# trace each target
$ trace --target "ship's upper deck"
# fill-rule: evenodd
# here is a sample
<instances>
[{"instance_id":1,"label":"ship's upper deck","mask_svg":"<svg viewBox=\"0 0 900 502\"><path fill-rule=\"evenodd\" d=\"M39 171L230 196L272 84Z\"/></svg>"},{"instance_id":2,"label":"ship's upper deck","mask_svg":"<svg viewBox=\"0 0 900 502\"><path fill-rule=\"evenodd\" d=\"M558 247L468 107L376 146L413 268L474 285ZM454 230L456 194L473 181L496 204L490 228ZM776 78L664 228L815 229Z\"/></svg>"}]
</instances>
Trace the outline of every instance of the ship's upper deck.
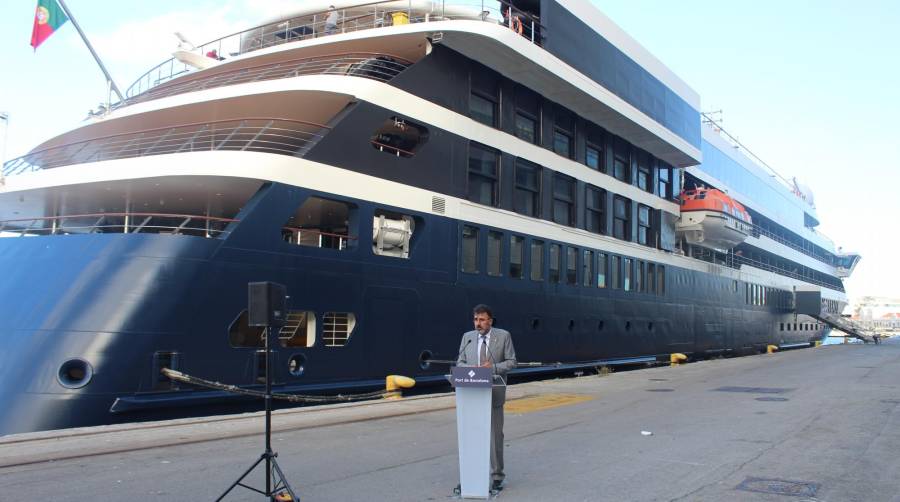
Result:
<instances>
[{"instance_id":1,"label":"ship's upper deck","mask_svg":"<svg viewBox=\"0 0 900 502\"><path fill-rule=\"evenodd\" d=\"M159 64L135 81L127 91L125 105L144 100L154 88L194 73L278 52L287 43L291 48L417 34L442 44L508 76L571 109L673 165L683 167L696 164L701 160L700 140L699 97L684 82L601 13L583 2L543 0L539 2L488 2L473 0L404 1L366 3L317 1L303 3L302 8L261 25L175 54L179 56Z\"/></svg>"}]
</instances>

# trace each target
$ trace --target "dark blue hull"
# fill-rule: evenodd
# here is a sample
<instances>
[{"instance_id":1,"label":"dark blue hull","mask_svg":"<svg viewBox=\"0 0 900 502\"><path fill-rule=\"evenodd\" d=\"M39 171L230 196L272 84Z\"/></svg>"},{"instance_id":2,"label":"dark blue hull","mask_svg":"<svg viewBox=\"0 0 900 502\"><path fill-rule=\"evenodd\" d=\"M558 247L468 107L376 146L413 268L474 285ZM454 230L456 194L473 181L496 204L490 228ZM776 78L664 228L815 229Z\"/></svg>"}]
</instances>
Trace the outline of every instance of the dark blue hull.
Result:
<instances>
[{"instance_id":1,"label":"dark blue hull","mask_svg":"<svg viewBox=\"0 0 900 502\"><path fill-rule=\"evenodd\" d=\"M414 215L421 220L409 259L388 258L371 253L371 226L362 224L357 246L344 251L289 245L281 240L280 226L310 192L276 184L264 188L245 208L224 239L159 234L94 234L0 239L0 265L6 276L0 285L0 375L0 434L121 422L239 409L247 400L211 391L178 388L158 377L157 352L177 352L179 370L198 377L245 386L257 385L256 349L230 346L228 328L247 305L247 282L274 281L287 285L290 309L318 312L352 312L358 321L346 346L278 347L275 366L276 389L285 392L331 392L379 388L387 374L401 374L438 382L447 366L422 366L422 358L455 359L461 333L470 328L470 309L477 302L493 305L499 325L512 332L520 362L588 364L594 361L663 356L673 352L706 353L763 349L767 344L807 343L824 337L824 330L784 332L777 329L778 322L796 321L793 315L768 306L746 306L743 293L730 290L732 279L667 266L666 294L586 287L458 272L460 221L426 215ZM94 372L89 384L77 389L64 388L57 380L61 363L75 357L89 362ZM306 357L305 371L299 376L289 373L287 360L298 353ZM359 221L371 221L377 206L354 200Z\"/></svg>"}]
</instances>

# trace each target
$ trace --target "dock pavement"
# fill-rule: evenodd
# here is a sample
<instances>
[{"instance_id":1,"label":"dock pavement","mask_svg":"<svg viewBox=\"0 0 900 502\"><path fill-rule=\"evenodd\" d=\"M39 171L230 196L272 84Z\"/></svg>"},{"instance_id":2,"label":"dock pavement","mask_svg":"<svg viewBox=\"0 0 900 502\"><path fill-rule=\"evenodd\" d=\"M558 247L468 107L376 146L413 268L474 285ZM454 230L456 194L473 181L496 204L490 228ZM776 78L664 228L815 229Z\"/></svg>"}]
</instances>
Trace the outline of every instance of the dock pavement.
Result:
<instances>
[{"instance_id":1,"label":"dock pavement","mask_svg":"<svg viewBox=\"0 0 900 502\"><path fill-rule=\"evenodd\" d=\"M505 429L506 484L497 501L900 501L900 339L878 345L838 345L621 372L523 383L510 386ZM0 436L0 501L121 501L215 500L263 452L263 415L248 414ZM452 394L436 394L389 401L343 404L276 411L272 443L285 474L302 501L452 501L458 478L454 400ZM261 496L239 487L226 500L263 500ZM256 469L247 482L262 487L264 471Z\"/></svg>"}]
</instances>

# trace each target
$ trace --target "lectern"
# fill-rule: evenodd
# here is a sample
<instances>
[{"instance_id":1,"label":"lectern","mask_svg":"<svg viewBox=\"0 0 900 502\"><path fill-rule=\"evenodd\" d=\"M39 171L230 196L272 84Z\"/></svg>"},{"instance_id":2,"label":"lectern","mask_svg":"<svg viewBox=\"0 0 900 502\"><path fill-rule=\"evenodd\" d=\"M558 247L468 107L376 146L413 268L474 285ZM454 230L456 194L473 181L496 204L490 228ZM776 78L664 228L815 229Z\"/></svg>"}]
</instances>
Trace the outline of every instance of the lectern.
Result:
<instances>
[{"instance_id":1,"label":"lectern","mask_svg":"<svg viewBox=\"0 0 900 502\"><path fill-rule=\"evenodd\" d=\"M462 498L471 498L488 499L490 494L490 458L491 424L492 368L459 366L451 369L450 382L455 387L460 478L460 494Z\"/></svg>"}]
</instances>

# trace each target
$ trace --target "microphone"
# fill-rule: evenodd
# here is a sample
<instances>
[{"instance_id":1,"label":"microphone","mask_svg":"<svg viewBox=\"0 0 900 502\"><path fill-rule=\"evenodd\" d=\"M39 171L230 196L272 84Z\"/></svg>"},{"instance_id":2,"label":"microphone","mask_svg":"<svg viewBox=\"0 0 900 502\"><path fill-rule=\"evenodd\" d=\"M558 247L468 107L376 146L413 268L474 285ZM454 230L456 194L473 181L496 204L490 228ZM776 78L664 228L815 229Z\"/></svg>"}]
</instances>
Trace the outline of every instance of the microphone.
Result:
<instances>
[{"instance_id":1,"label":"microphone","mask_svg":"<svg viewBox=\"0 0 900 502\"><path fill-rule=\"evenodd\" d=\"M463 346L458 353L457 358L457 365L460 357L468 346L472 341L471 337Z\"/></svg>"}]
</instances>

